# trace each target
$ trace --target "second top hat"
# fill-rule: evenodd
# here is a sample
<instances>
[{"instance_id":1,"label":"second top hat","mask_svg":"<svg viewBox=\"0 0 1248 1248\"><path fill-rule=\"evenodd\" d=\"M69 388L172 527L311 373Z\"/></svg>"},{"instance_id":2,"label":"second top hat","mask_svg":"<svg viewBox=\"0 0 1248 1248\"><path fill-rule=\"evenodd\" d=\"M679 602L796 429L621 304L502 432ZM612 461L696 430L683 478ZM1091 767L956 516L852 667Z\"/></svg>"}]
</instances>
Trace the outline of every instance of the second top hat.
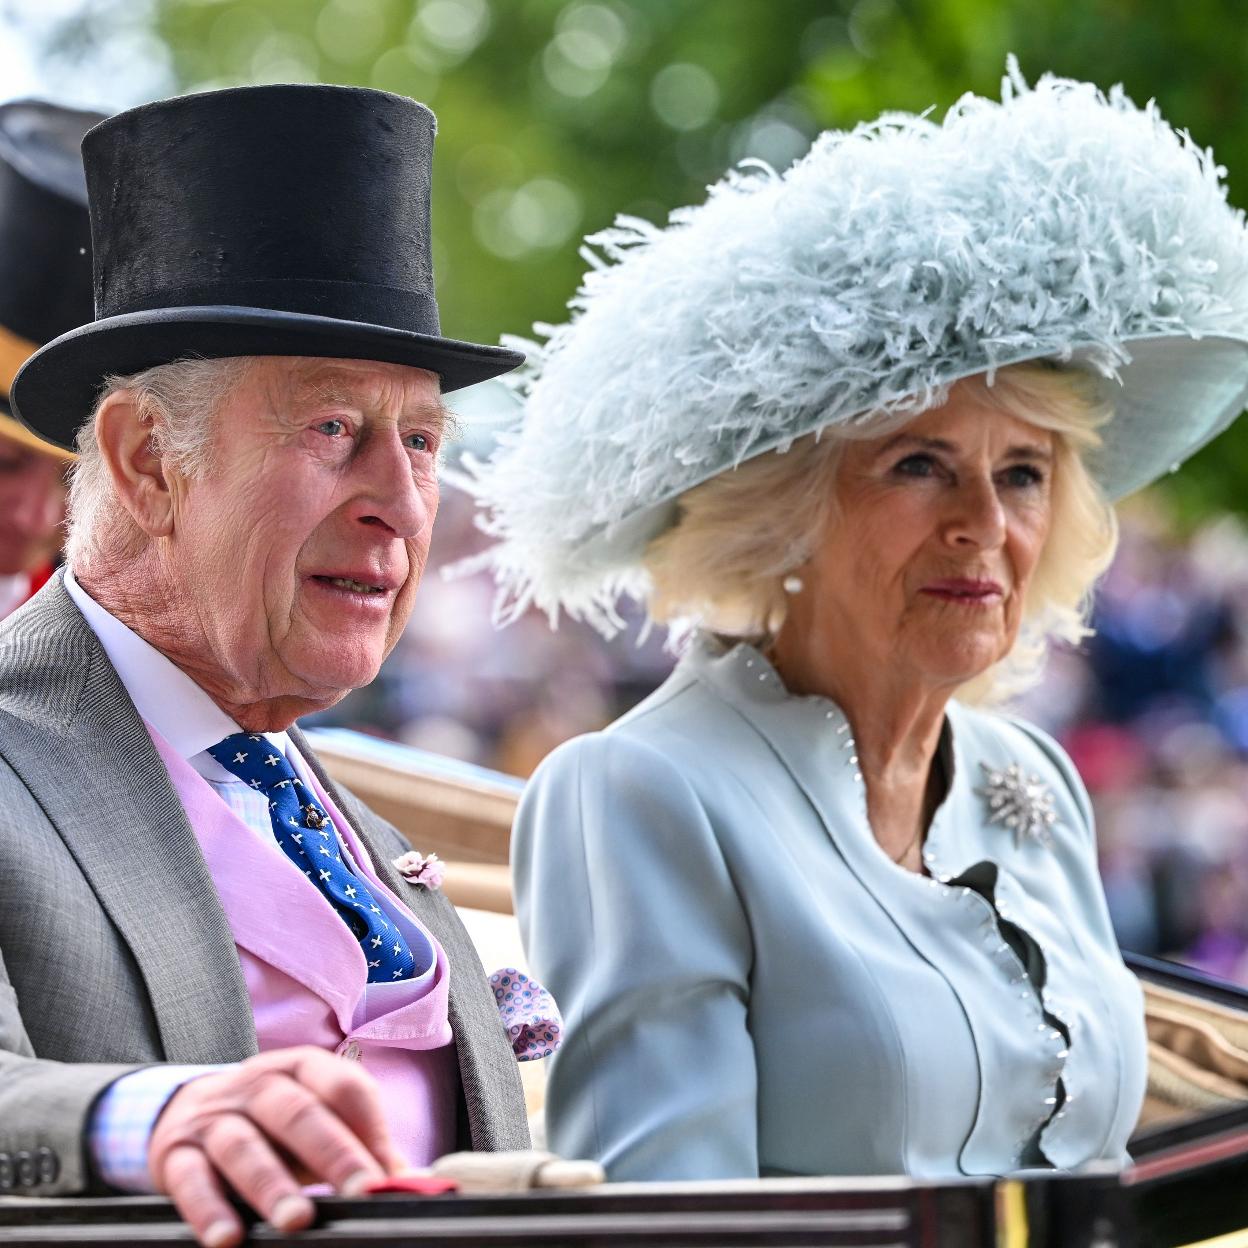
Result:
<instances>
[{"instance_id":1,"label":"second top hat","mask_svg":"<svg viewBox=\"0 0 1248 1248\"><path fill-rule=\"evenodd\" d=\"M94 250L95 320L51 342L29 360L16 377L11 395L17 417L43 438L67 448L88 414L106 376L131 373L176 359L258 355L291 355L370 359L422 367L438 373L445 392L507 372L523 361L519 353L441 336L430 253L430 184L435 120L431 111L410 99L374 90L316 85L288 85L229 89L157 102L119 114L90 131L83 142Z\"/></svg>"},{"instance_id":2,"label":"second top hat","mask_svg":"<svg viewBox=\"0 0 1248 1248\"><path fill-rule=\"evenodd\" d=\"M19 368L40 345L90 318L92 310L90 238L85 185L79 148L83 134L104 118L102 114L66 108L48 102L26 99L0 105L0 435L54 454L65 454L36 437L9 414L9 390Z\"/></svg>"}]
</instances>

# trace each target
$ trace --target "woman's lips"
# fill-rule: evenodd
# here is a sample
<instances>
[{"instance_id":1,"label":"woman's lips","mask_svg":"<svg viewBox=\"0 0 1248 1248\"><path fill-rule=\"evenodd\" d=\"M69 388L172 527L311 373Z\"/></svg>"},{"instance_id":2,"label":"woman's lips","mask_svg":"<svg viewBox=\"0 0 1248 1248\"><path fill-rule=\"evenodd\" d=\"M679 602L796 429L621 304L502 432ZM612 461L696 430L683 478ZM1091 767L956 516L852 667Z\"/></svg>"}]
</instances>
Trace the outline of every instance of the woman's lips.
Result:
<instances>
[{"instance_id":1,"label":"woman's lips","mask_svg":"<svg viewBox=\"0 0 1248 1248\"><path fill-rule=\"evenodd\" d=\"M1003 599L1004 593L1002 586L998 582L988 579L966 578L945 578L925 584L919 592L946 601L968 606L980 606L995 605Z\"/></svg>"}]
</instances>

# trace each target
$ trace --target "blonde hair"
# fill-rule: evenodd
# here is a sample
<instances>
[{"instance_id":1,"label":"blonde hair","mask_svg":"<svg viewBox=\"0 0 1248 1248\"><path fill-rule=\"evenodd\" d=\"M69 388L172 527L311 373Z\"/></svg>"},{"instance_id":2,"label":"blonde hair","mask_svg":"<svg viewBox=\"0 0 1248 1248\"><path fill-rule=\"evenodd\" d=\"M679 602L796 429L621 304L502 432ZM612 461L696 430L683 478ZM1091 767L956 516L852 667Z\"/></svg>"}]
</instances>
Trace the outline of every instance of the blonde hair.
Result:
<instances>
[{"instance_id":1,"label":"blonde hair","mask_svg":"<svg viewBox=\"0 0 1248 1248\"><path fill-rule=\"evenodd\" d=\"M796 441L791 448L759 456L690 490L680 497L678 521L649 545L642 560L651 582L649 609L652 619L678 625L692 622L732 636L774 637L784 620L787 603L783 580L806 560L833 514L833 492L830 487L847 440L879 436L899 423L895 416L847 429L825 429ZM1001 701L1038 681L1051 640L1076 644L1087 636L1092 586L1113 559L1118 533L1115 512L1083 464L1086 453L1101 444L1097 430L1113 415L1094 378L1081 371L1039 361L1000 369L991 385L985 373L956 382L950 391L1054 433L1051 529L1027 590L1018 637L1008 656L958 690L959 699L972 702Z\"/></svg>"}]
</instances>

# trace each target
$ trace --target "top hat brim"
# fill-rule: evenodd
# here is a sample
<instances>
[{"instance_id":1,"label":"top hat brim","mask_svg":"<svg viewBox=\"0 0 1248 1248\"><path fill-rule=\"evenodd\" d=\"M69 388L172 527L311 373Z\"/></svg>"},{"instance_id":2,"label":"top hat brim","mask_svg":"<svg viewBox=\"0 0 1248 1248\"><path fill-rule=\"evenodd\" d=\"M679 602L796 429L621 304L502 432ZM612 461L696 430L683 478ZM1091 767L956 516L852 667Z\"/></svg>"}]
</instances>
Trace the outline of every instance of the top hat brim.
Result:
<instances>
[{"instance_id":1,"label":"top hat brim","mask_svg":"<svg viewBox=\"0 0 1248 1248\"><path fill-rule=\"evenodd\" d=\"M56 338L34 353L16 374L10 395L11 409L20 422L41 439L65 450L72 450L78 429L89 418L107 377L128 375L182 359L212 359L245 356L294 356L371 360L426 369L438 374L444 394L507 373L524 362L521 352L333 317L240 306L186 306L129 313L101 319Z\"/></svg>"}]
</instances>

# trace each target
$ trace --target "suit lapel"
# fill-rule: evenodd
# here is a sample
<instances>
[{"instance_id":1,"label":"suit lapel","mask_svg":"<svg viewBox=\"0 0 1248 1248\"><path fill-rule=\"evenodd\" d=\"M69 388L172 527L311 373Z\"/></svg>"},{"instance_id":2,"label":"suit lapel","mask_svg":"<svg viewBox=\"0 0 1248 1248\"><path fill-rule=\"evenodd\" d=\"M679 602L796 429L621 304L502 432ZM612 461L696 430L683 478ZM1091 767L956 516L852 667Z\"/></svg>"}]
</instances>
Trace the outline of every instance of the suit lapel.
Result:
<instances>
[{"instance_id":1,"label":"suit lapel","mask_svg":"<svg viewBox=\"0 0 1248 1248\"><path fill-rule=\"evenodd\" d=\"M57 576L4 632L0 652L0 706L24 721L22 733L10 733L6 754L73 855L137 963L147 990L166 1061L212 1064L238 1060L257 1052L250 1004L230 929L192 830L145 727L95 637Z\"/></svg>"},{"instance_id":2,"label":"suit lapel","mask_svg":"<svg viewBox=\"0 0 1248 1248\"><path fill-rule=\"evenodd\" d=\"M453 906L442 892L409 884L393 866L394 847L384 843L379 832L387 826L351 795L332 782L302 733L292 728L291 736L306 762L335 804L351 819L354 829L368 850L377 876L396 894L443 947L450 967L449 1017L454 1035L470 1138L465 1144L480 1152L530 1147L522 1084L514 1056L476 950ZM402 837L393 829L388 829L397 839Z\"/></svg>"}]
</instances>

